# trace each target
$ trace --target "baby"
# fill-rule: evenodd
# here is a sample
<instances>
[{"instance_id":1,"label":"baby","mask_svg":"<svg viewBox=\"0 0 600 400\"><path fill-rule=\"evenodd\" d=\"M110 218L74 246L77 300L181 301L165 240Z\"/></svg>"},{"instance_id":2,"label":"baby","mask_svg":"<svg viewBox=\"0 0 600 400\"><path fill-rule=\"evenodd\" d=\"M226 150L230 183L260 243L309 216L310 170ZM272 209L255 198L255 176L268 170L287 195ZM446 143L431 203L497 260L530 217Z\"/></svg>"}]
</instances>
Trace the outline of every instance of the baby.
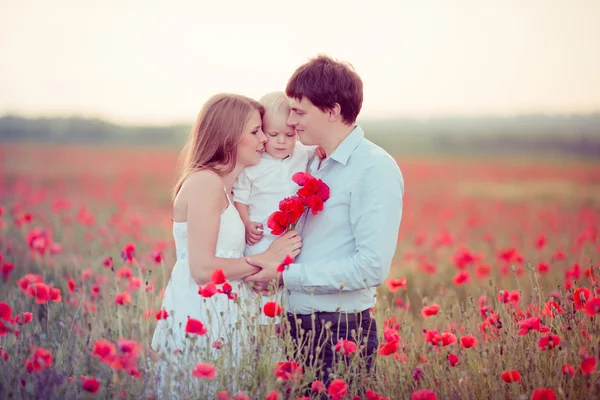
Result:
<instances>
[{"instance_id":1,"label":"baby","mask_svg":"<svg viewBox=\"0 0 600 400\"><path fill-rule=\"evenodd\" d=\"M292 180L292 176L298 172L305 172L308 161L314 155L316 146L306 146L297 141L297 136L294 128L286 125L290 110L288 100L283 92L273 92L264 96L259 102L265 107L265 113L263 119L263 130L268 139L265 149L259 164L245 168L239 175L233 187L234 194L233 199L245 226L247 247L244 254L248 256L264 252L277 237L271 234L267 225L267 221L271 213L278 210L280 200L295 194L299 187ZM260 325L277 324L281 321L279 317L273 319L261 313L257 320ZM267 302L274 301L281 305L281 294L279 290L277 295L262 296L261 312Z\"/></svg>"}]
</instances>

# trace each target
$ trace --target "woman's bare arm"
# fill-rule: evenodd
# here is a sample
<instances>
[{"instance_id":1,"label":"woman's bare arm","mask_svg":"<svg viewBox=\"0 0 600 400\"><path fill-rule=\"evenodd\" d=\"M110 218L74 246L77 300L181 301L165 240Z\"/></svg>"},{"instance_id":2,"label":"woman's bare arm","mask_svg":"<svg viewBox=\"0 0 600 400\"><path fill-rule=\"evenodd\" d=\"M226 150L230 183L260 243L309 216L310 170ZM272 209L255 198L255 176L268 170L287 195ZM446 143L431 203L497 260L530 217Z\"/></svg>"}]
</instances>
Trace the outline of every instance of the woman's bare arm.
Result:
<instances>
[{"instance_id":1,"label":"woman's bare arm","mask_svg":"<svg viewBox=\"0 0 600 400\"><path fill-rule=\"evenodd\" d=\"M188 244L189 264L191 276L197 284L203 285L209 282L213 271L218 268L222 269L228 280L242 279L261 270L247 263L244 258L224 258L216 257L216 249L219 232L221 215L226 204L223 181L217 174L211 171L205 170L197 172L190 176L183 186L180 194L187 206Z\"/></svg>"}]
</instances>

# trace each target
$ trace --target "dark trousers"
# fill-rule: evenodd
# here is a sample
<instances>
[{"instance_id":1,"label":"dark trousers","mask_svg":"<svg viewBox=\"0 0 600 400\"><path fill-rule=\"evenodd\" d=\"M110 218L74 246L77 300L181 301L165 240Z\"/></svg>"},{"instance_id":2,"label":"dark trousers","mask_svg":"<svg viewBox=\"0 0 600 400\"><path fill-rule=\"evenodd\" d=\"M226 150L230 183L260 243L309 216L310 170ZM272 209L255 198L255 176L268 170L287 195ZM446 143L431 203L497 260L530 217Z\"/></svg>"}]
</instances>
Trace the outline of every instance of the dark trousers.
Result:
<instances>
[{"instance_id":1,"label":"dark trousers","mask_svg":"<svg viewBox=\"0 0 600 400\"><path fill-rule=\"evenodd\" d=\"M302 365L307 370L315 367L317 374L316 378L328 385L330 381L336 378L343 378L348 385L352 376L365 381L369 374L374 372L374 363L378 347L377 328L375 319L371 317L369 309L355 314L337 313L316 313L309 315L287 314L288 329L294 346L293 351L293 360ZM341 352L336 352L335 346L339 339L350 340L358 345L358 350L354 353L346 355ZM362 382L356 382L360 386L364 386Z\"/></svg>"}]
</instances>

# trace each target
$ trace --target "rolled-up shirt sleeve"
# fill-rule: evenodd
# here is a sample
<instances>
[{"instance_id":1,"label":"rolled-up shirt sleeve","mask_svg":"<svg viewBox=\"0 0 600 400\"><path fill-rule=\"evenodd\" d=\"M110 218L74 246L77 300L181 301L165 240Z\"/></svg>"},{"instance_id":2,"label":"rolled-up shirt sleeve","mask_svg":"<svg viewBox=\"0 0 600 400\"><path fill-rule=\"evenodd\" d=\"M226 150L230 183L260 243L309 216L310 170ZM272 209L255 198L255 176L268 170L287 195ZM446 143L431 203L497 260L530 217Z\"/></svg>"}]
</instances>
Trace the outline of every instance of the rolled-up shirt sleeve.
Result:
<instances>
[{"instance_id":1,"label":"rolled-up shirt sleeve","mask_svg":"<svg viewBox=\"0 0 600 400\"><path fill-rule=\"evenodd\" d=\"M316 294L326 294L365 289L381 285L388 276L392 259L395 252L402 213L404 186L403 177L395 161L390 157L382 157L372 164L363 169L352 186L350 194L350 222L356 245L356 253L346 258L298 263L292 263L283 274L284 283L288 290Z\"/></svg>"},{"instance_id":2,"label":"rolled-up shirt sleeve","mask_svg":"<svg viewBox=\"0 0 600 400\"><path fill-rule=\"evenodd\" d=\"M237 202L248 205L252 185L252 181L250 176L244 168L240 173L236 179L233 186L233 201Z\"/></svg>"}]
</instances>

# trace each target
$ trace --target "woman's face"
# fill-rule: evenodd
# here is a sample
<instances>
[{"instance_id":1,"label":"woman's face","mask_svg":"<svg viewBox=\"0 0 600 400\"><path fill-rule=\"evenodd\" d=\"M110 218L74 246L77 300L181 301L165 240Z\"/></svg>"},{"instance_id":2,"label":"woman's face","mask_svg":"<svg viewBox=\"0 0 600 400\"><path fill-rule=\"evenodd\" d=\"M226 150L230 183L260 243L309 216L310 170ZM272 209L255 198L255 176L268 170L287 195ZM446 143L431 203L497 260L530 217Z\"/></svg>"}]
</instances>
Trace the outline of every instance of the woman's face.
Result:
<instances>
[{"instance_id":1,"label":"woman's face","mask_svg":"<svg viewBox=\"0 0 600 400\"><path fill-rule=\"evenodd\" d=\"M250 115L250 117L245 126L238 145L236 164L244 166L249 166L258 164L262 154L265 150L265 145L267 138L262 129L262 122L260 114L258 110L253 110Z\"/></svg>"}]
</instances>

